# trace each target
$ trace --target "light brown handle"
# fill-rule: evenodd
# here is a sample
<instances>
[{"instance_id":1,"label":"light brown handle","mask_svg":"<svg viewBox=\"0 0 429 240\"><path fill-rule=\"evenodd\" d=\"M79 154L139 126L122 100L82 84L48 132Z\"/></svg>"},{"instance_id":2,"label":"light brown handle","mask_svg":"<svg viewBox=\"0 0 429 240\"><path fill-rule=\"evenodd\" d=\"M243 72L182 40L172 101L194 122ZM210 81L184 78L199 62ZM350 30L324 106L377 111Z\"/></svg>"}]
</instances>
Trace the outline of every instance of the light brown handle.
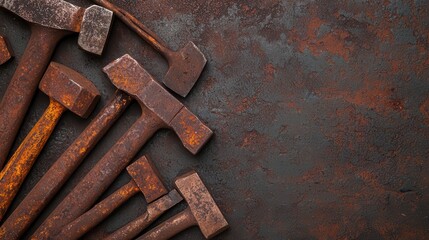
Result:
<instances>
[{"instance_id":1,"label":"light brown handle","mask_svg":"<svg viewBox=\"0 0 429 240\"><path fill-rule=\"evenodd\" d=\"M0 174L0 220L2 219L7 210L18 191L20 187L51 134L65 109L61 104L51 99L50 104L42 116L23 141Z\"/></svg>"},{"instance_id":2,"label":"light brown handle","mask_svg":"<svg viewBox=\"0 0 429 240\"><path fill-rule=\"evenodd\" d=\"M78 239L109 216L111 213L125 202L140 191L138 187L132 179L130 182L123 186L112 194L107 197L85 213L63 228L58 235L52 239L65 240L73 240Z\"/></svg>"},{"instance_id":3,"label":"light brown handle","mask_svg":"<svg viewBox=\"0 0 429 240\"><path fill-rule=\"evenodd\" d=\"M6 161L7 157L27 111L41 79L49 63L55 47L60 39L65 36L69 32L47 28L37 25L32 25L32 33L26 49L12 78L3 96L0 106L0 170Z\"/></svg>"},{"instance_id":4,"label":"light brown handle","mask_svg":"<svg viewBox=\"0 0 429 240\"><path fill-rule=\"evenodd\" d=\"M138 240L166 240L191 227L197 225L197 223L192 213L189 208L188 208L183 211L172 217L137 239Z\"/></svg>"}]
</instances>

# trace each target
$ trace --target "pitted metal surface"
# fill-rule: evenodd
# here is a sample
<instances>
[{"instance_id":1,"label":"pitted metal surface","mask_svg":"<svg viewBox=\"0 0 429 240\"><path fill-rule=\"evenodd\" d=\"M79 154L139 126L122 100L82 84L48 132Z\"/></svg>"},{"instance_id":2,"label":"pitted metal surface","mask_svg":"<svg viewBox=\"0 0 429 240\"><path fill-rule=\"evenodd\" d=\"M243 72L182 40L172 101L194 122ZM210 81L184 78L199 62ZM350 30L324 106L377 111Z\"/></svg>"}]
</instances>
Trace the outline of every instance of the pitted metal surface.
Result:
<instances>
[{"instance_id":1,"label":"pitted metal surface","mask_svg":"<svg viewBox=\"0 0 429 240\"><path fill-rule=\"evenodd\" d=\"M429 70L428 1L395 0L387 1L225 1L136 1L114 0L116 4L130 12L159 35L175 50L192 40L206 56L208 63L199 80L186 99L179 99L215 132L214 138L194 157L184 148L171 131L161 131L139 152L138 157L146 154L152 158L168 186L172 190L174 178L190 169L196 169L230 225L229 229L214 239L425 239L429 234L429 176L429 150ZM102 101L96 109L96 114L116 90L101 69L110 62L127 53L134 57L157 79L161 80L168 68L165 60L139 37L119 21L115 21L103 57L92 56L77 50L75 35L62 41L54 55L54 60L72 67L94 81L102 94ZM64 150L91 121L78 119L70 113L65 114L10 208L15 208ZM140 114L140 107L134 103L94 150L25 235L29 236L77 183L131 125ZM0 66L0 95L3 94L21 56L29 35L25 22L0 9L0 35L7 35L18 58ZM136 196L88 234L84 239L101 239L145 212L144 196ZM33 102L17 141L22 141L48 104L48 98L39 92ZM101 198L105 197L130 180L125 170ZM203 239L199 228L191 228L173 239ZM157 225L185 208L183 201L152 224ZM85 7L92 5L91 1L69 0L74 4Z\"/></svg>"}]
</instances>

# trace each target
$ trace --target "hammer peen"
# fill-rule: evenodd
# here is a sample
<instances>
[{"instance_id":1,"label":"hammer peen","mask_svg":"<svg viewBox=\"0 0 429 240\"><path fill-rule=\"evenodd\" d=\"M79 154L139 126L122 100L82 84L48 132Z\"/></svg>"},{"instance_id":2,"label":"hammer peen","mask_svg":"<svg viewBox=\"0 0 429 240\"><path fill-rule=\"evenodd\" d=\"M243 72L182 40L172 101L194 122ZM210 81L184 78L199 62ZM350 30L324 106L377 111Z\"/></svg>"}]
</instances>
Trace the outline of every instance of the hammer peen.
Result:
<instances>
[{"instance_id":1,"label":"hammer peen","mask_svg":"<svg viewBox=\"0 0 429 240\"><path fill-rule=\"evenodd\" d=\"M104 72L108 75L114 85L137 100L142 109L142 115L132 126L75 187L46 219L32 237L32 239L46 239L55 235L66 225L88 210L128 164L141 148L159 129L166 128L174 130L184 145L191 153L196 154L212 136L213 132L205 125L181 103L166 90L135 60L128 55L124 55L104 68Z\"/></svg>"},{"instance_id":2,"label":"hammer peen","mask_svg":"<svg viewBox=\"0 0 429 240\"><path fill-rule=\"evenodd\" d=\"M113 14L110 10L94 5L85 9L74 5L62 0L0 0L0 6L14 13L30 23L32 33L26 49L4 95L0 104L0 139L2 139L0 146L0 168L3 166L37 88L37 86L47 67L56 45L65 36L74 32L80 32L78 42L79 46L85 50L99 55L102 53L110 28Z\"/></svg>"},{"instance_id":3,"label":"hammer peen","mask_svg":"<svg viewBox=\"0 0 429 240\"><path fill-rule=\"evenodd\" d=\"M99 99L100 95L96 87L87 79L73 70L57 63L51 63L43 78L40 83L39 89L50 97L50 103L47 109L42 116L23 141L0 174L0 221L8 208L18 191L23 182L54 129L62 114L68 109L81 117L85 118L91 113Z\"/></svg>"}]
</instances>

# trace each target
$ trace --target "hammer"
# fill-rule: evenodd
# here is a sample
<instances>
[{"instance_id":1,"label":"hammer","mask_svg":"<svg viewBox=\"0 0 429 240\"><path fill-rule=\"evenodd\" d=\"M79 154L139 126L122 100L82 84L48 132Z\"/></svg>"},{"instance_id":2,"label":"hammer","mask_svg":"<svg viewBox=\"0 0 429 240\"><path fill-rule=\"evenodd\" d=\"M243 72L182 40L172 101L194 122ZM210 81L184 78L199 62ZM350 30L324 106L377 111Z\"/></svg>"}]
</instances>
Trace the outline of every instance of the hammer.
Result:
<instances>
[{"instance_id":1,"label":"hammer","mask_svg":"<svg viewBox=\"0 0 429 240\"><path fill-rule=\"evenodd\" d=\"M166 128L174 130L184 145L191 153L196 154L214 133L165 89L134 59L127 54L104 67L104 71L117 88L127 93L137 100L142 109L142 115L106 154L101 158L93 168L75 187L46 219L32 237L34 239L45 239L58 233L61 228L75 219L91 207L99 197L129 163L139 150L159 129Z\"/></svg>"},{"instance_id":2,"label":"hammer","mask_svg":"<svg viewBox=\"0 0 429 240\"><path fill-rule=\"evenodd\" d=\"M12 58L13 58L14 53L13 52L8 41L5 37L1 36L0 37L0 65L4 64Z\"/></svg>"},{"instance_id":3,"label":"hammer","mask_svg":"<svg viewBox=\"0 0 429 240\"><path fill-rule=\"evenodd\" d=\"M93 2L102 6L110 10L130 28L135 32L156 50L163 56L165 57L169 65L168 71L164 77L163 83L169 88L185 98L201 74L205 66L207 61L204 55L196 45L192 42L188 42L184 47L177 51L171 50L159 37L140 22L131 14L106 0L92 0Z\"/></svg>"},{"instance_id":4,"label":"hammer","mask_svg":"<svg viewBox=\"0 0 429 240\"><path fill-rule=\"evenodd\" d=\"M42 116L23 141L0 174L0 220L4 215L34 163L54 129L61 116L67 109L73 112L82 118L86 118L93 110L100 96L96 87L87 79L75 71L60 64L52 62L49 66L39 85L40 90L50 97L50 102L48 107Z\"/></svg>"},{"instance_id":5,"label":"hammer","mask_svg":"<svg viewBox=\"0 0 429 240\"><path fill-rule=\"evenodd\" d=\"M142 192L147 203L150 203L162 196L168 193L168 191L159 177L159 174L156 168L150 160L147 157L143 156L135 162L127 167L127 170L132 179L129 183L125 185L103 200L85 213L63 228L55 238L64 240L73 239L78 239L106 218L116 209L133 196L140 192Z\"/></svg>"},{"instance_id":6,"label":"hammer","mask_svg":"<svg viewBox=\"0 0 429 240\"><path fill-rule=\"evenodd\" d=\"M95 5L85 9L74 5L62 0L0 0L0 6L14 13L30 23L32 33L26 49L12 78L0 104L0 139L2 139L0 146L0 168L3 166L34 95L36 91L39 82L49 64L50 59L57 44L63 37L74 32L80 32L78 42L79 46L85 50L99 55L102 53L109 31L113 15L111 11Z\"/></svg>"},{"instance_id":7,"label":"hammer","mask_svg":"<svg viewBox=\"0 0 429 240\"><path fill-rule=\"evenodd\" d=\"M212 238L228 228L228 224L220 210L199 176L196 172L192 171L176 179L175 183L176 187L188 204L188 208L174 216L137 239L138 240L159 240L168 239L183 231L193 226L198 226L206 239Z\"/></svg>"}]
</instances>

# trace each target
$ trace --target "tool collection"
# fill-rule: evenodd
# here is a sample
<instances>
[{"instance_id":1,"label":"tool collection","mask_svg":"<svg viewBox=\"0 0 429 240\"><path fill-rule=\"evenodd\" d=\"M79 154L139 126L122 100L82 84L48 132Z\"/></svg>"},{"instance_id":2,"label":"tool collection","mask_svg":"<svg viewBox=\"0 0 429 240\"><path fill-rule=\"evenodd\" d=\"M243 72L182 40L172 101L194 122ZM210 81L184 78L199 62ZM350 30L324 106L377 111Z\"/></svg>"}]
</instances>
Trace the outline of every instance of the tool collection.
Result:
<instances>
[{"instance_id":1,"label":"tool collection","mask_svg":"<svg viewBox=\"0 0 429 240\"><path fill-rule=\"evenodd\" d=\"M0 103L0 169L0 225L0 239L20 239L87 156L134 100L141 106L141 115L122 137L117 141L50 214L32 235L30 239L79 239L101 222L134 195L142 193L146 201L146 212L110 234L107 239L133 239L145 233L137 239L167 239L192 226L198 226L206 239L212 238L226 229L229 225L199 176L194 170L175 179L176 189L167 189L155 164L146 155L133 162L134 158L147 141L160 129L169 129L175 132L185 148L196 155L213 135L212 131L166 89L134 59L127 54L115 60L102 69L117 90L110 100L92 120L86 128L63 153L7 218L3 219L20 187L64 112L69 110L83 118L88 117L96 105L100 95L96 87L81 74L63 65L50 61L55 48L62 38L74 32L79 33L78 44L85 51L101 55L106 44L114 14L117 17L167 59L169 67L162 83L176 94L186 97L198 79L206 64L206 58L194 43L190 42L178 51L171 50L166 43L129 13L106 0L92 0L96 4L85 9L62 0L0 0L0 6L15 14L30 23L32 33L26 49ZM45 112L14 153L8 158L10 150L38 86L51 100ZM184 199L188 206L184 211L144 233L143 231L157 219ZM101 201L98 199L125 169L132 178L129 182ZM13 53L6 39L0 35L0 65L13 58Z\"/></svg>"}]
</instances>

